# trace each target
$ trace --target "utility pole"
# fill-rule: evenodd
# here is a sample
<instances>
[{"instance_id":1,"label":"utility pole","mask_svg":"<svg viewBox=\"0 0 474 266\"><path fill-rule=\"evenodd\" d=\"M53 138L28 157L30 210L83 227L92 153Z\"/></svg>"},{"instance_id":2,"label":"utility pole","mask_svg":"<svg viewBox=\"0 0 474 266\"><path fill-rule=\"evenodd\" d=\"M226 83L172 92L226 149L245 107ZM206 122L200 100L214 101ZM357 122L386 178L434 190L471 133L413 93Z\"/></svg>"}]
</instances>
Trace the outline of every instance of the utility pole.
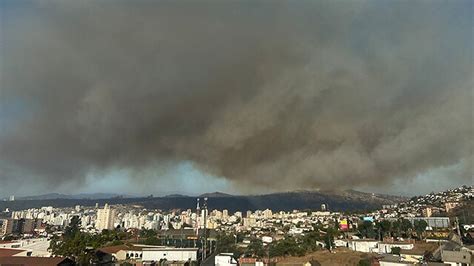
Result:
<instances>
[{"instance_id":1,"label":"utility pole","mask_svg":"<svg viewBox=\"0 0 474 266\"><path fill-rule=\"evenodd\" d=\"M204 200L204 210L203 208L204 216L204 235L203 252L203 262L206 258L207 248L207 210L208 212L207 205L207 197L205 197Z\"/></svg>"},{"instance_id":2,"label":"utility pole","mask_svg":"<svg viewBox=\"0 0 474 266\"><path fill-rule=\"evenodd\" d=\"M457 234L461 237L462 237L460 230L459 221L458 217L456 215L455 219L456 223Z\"/></svg>"}]
</instances>

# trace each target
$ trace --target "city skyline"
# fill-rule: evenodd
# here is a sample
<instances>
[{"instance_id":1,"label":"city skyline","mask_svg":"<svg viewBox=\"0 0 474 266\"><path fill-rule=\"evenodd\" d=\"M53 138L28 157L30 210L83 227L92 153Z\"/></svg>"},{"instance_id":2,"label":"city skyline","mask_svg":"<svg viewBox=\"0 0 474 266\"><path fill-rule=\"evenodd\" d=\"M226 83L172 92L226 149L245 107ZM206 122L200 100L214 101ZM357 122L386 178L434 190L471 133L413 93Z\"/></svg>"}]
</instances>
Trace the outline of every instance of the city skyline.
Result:
<instances>
[{"instance_id":1,"label":"city skyline","mask_svg":"<svg viewBox=\"0 0 474 266\"><path fill-rule=\"evenodd\" d=\"M217 191L233 194L262 194L280 191L346 189L406 196L419 195L473 183L474 147L473 11L472 1L243 1L109 1L0 1L0 197L37 195L51 193L77 194L99 192L136 195L199 194Z\"/></svg>"}]
</instances>

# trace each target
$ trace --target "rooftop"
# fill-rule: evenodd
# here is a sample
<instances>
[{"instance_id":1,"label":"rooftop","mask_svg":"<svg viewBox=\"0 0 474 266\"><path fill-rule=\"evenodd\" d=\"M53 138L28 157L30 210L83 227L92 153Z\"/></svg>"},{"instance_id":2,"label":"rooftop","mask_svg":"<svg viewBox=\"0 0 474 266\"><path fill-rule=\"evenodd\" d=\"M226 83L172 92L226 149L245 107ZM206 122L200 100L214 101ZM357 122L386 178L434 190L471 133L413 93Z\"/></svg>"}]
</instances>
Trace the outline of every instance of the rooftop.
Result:
<instances>
[{"instance_id":1,"label":"rooftop","mask_svg":"<svg viewBox=\"0 0 474 266\"><path fill-rule=\"evenodd\" d=\"M12 249L4 248L0 248L0 257L10 257L15 255L24 251L25 250L19 249Z\"/></svg>"},{"instance_id":2,"label":"rooftop","mask_svg":"<svg viewBox=\"0 0 474 266\"><path fill-rule=\"evenodd\" d=\"M0 265L29 265L42 266L65 265L73 265L71 260L66 258L60 257L0 257Z\"/></svg>"},{"instance_id":3,"label":"rooftop","mask_svg":"<svg viewBox=\"0 0 474 266\"><path fill-rule=\"evenodd\" d=\"M114 246L110 246L98 249L101 251L105 253L111 254L119 252L120 250L133 251L141 251L142 249L142 247L133 246L121 245L118 245Z\"/></svg>"}]
</instances>

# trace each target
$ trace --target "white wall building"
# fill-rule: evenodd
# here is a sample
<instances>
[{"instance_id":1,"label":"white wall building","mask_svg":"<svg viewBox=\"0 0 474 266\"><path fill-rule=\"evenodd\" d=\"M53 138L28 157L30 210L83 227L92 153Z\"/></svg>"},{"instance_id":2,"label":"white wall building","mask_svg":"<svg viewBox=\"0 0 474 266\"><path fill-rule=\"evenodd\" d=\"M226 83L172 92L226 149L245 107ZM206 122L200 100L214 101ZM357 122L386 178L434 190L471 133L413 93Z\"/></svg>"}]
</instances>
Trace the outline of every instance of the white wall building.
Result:
<instances>
[{"instance_id":1,"label":"white wall building","mask_svg":"<svg viewBox=\"0 0 474 266\"><path fill-rule=\"evenodd\" d=\"M402 250L409 250L413 249L414 246L413 243L379 243L378 248L378 252L381 253L391 253L392 249L393 248L398 247Z\"/></svg>"},{"instance_id":2,"label":"white wall building","mask_svg":"<svg viewBox=\"0 0 474 266\"><path fill-rule=\"evenodd\" d=\"M99 209L97 212L97 218L95 226L99 231L106 229L110 230L114 228L115 210L110 208L109 204L105 204L104 209Z\"/></svg>"},{"instance_id":3,"label":"white wall building","mask_svg":"<svg viewBox=\"0 0 474 266\"><path fill-rule=\"evenodd\" d=\"M376 240L367 240L363 239L361 240L353 240L349 241L349 248L354 251L365 252L369 253L370 252L375 252L379 250L377 249L378 241Z\"/></svg>"},{"instance_id":4,"label":"white wall building","mask_svg":"<svg viewBox=\"0 0 474 266\"><path fill-rule=\"evenodd\" d=\"M215 258L214 263L215 261L215 266L225 266L238 265L238 263L235 258L234 258L232 253L221 253L215 256Z\"/></svg>"},{"instance_id":5,"label":"white wall building","mask_svg":"<svg viewBox=\"0 0 474 266\"><path fill-rule=\"evenodd\" d=\"M161 247L156 248L144 248L142 252L143 256L142 261L150 262L153 261L157 262L165 259L168 261L179 261L183 262L191 260L192 261L197 261L197 257L198 249L196 248L177 248Z\"/></svg>"}]
</instances>

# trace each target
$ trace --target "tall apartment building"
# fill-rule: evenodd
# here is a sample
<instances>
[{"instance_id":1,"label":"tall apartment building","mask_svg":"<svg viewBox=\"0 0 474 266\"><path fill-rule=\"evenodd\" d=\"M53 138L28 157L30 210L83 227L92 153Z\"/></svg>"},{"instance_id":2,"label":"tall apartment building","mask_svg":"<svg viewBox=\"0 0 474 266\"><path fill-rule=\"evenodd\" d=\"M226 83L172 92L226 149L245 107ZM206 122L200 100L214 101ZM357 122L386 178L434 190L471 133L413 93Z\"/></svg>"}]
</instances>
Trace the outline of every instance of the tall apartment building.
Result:
<instances>
[{"instance_id":1,"label":"tall apartment building","mask_svg":"<svg viewBox=\"0 0 474 266\"><path fill-rule=\"evenodd\" d=\"M431 217L432 215L432 209L428 207L427 207L423 209L422 212L423 216L426 217Z\"/></svg>"},{"instance_id":2,"label":"tall apartment building","mask_svg":"<svg viewBox=\"0 0 474 266\"><path fill-rule=\"evenodd\" d=\"M0 236L11 234L13 233L14 229L14 220L12 219L6 219L2 220L2 225L0 229Z\"/></svg>"},{"instance_id":3,"label":"tall apartment building","mask_svg":"<svg viewBox=\"0 0 474 266\"><path fill-rule=\"evenodd\" d=\"M13 234L29 234L33 233L36 226L35 221L36 220L30 219L14 219L10 218L8 219L4 219L1 224L3 225L0 228L0 236L4 235ZM41 224L41 219L37 221Z\"/></svg>"},{"instance_id":4,"label":"tall apartment building","mask_svg":"<svg viewBox=\"0 0 474 266\"><path fill-rule=\"evenodd\" d=\"M96 229L101 230L107 229L109 230L114 229L114 222L116 213L114 209L111 209L109 205L105 204L104 208L97 211L97 218L96 223L95 225Z\"/></svg>"}]
</instances>

